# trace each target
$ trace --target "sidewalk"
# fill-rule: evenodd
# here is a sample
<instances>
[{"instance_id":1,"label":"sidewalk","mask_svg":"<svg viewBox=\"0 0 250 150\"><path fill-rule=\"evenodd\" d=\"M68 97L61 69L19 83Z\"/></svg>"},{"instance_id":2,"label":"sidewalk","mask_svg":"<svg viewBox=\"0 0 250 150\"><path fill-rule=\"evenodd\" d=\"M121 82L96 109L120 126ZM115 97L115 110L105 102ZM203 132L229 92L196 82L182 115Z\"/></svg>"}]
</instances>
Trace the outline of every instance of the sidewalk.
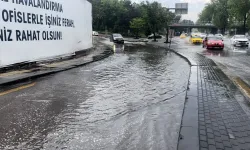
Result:
<instances>
[{"instance_id":1,"label":"sidewalk","mask_svg":"<svg viewBox=\"0 0 250 150\"><path fill-rule=\"evenodd\" d=\"M6 85L11 84L25 80L27 80L40 77L47 75L52 74L70 69L85 65L95 61L97 61L107 57L112 54L112 51L109 46L106 45L101 42L97 42L96 44L95 42L95 47L85 56L76 56L76 57L72 59L54 62L37 64L36 67L28 68L30 69L11 70L4 73L0 73L0 85Z\"/></svg>"},{"instance_id":2,"label":"sidewalk","mask_svg":"<svg viewBox=\"0 0 250 150\"><path fill-rule=\"evenodd\" d=\"M250 149L250 118L249 107L243 105L244 101L244 96L240 93L238 89L234 84L221 70L211 59L197 53L191 49L185 49L185 46L173 44L171 48L190 61L191 67L190 83L187 95L180 133L180 138L178 146L178 150L211 150L222 149L220 150L233 149L237 150L244 149ZM148 43L157 46L168 48L168 45L164 43Z\"/></svg>"}]
</instances>

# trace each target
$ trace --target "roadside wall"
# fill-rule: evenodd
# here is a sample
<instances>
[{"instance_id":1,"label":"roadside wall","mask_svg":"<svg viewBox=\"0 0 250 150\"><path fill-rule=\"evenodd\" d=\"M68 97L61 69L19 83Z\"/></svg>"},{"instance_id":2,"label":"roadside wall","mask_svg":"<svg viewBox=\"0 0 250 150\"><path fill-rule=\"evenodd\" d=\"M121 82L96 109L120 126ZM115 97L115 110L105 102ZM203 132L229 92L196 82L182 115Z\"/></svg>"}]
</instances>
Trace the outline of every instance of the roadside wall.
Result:
<instances>
[{"instance_id":1,"label":"roadside wall","mask_svg":"<svg viewBox=\"0 0 250 150\"><path fill-rule=\"evenodd\" d=\"M33 61L56 57L58 56L71 54L77 51L87 49L92 47L92 4L85 0L0 0L0 67L26 61Z\"/></svg>"}]
</instances>

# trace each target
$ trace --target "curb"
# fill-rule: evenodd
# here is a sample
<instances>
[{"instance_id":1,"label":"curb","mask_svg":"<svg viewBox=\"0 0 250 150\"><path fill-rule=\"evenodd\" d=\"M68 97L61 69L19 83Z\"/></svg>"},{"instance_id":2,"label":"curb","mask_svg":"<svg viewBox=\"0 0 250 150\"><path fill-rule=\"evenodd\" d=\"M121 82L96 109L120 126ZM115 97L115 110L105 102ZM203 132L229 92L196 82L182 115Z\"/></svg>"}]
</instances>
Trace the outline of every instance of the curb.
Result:
<instances>
[{"instance_id":1,"label":"curb","mask_svg":"<svg viewBox=\"0 0 250 150\"><path fill-rule=\"evenodd\" d=\"M68 55L55 57L56 58L49 58L45 60L38 60L30 62L31 61L27 61L14 64L0 68L0 73L4 73L5 72L14 70L19 69L31 69L35 67L39 66L40 63L45 63L58 62L70 60L77 58L83 57L88 55L89 54L91 50L96 49L93 47L88 49L77 51L76 50L75 54Z\"/></svg>"},{"instance_id":2,"label":"curb","mask_svg":"<svg viewBox=\"0 0 250 150\"><path fill-rule=\"evenodd\" d=\"M168 49L172 52L173 52L179 56L187 61L190 66L191 67L196 65L193 65L189 59L185 56L181 54L180 53L173 50L174 49Z\"/></svg>"},{"instance_id":3,"label":"curb","mask_svg":"<svg viewBox=\"0 0 250 150\"><path fill-rule=\"evenodd\" d=\"M19 83L21 82L30 80L39 78L45 76L61 72L69 70L75 68L79 67L95 62L103 59L108 57L112 54L113 54L111 50L109 49L106 50L102 53L98 55L94 56L93 55L93 59L92 61L88 61L83 63L70 66L63 68L58 68L48 71L47 71L40 73L36 73L29 75L27 75L27 76L15 79L11 79L4 82L0 83L0 86L12 85L13 84Z\"/></svg>"},{"instance_id":4,"label":"curb","mask_svg":"<svg viewBox=\"0 0 250 150\"><path fill-rule=\"evenodd\" d=\"M191 66L197 66L193 64L192 63L186 56L185 56L178 52L177 52L174 50L170 48L168 48L161 46L150 44L149 45L157 46L156 47L160 48L164 48L174 53L182 58L187 62L189 62L187 63Z\"/></svg>"},{"instance_id":5,"label":"curb","mask_svg":"<svg viewBox=\"0 0 250 150\"><path fill-rule=\"evenodd\" d=\"M247 100L249 103L250 101L250 86L243 80L239 77L235 77L231 78L229 76L229 78L236 86L237 87L238 87L240 91L244 96Z\"/></svg>"},{"instance_id":6,"label":"curb","mask_svg":"<svg viewBox=\"0 0 250 150\"><path fill-rule=\"evenodd\" d=\"M188 104L190 101L188 94L190 90L192 91L189 84L187 91L186 96L186 98L184 103L184 107L183 111L181 124L179 132L179 136L177 148L179 150L183 150L187 149L198 150L200 146L199 135L199 126L196 128L193 127L196 121L198 124L198 112L195 112L196 116L194 114L192 119L189 117L185 117L185 113L186 109L190 109ZM230 77L215 61L201 54L197 53L198 54L204 57L215 64L233 84L237 87L244 98L249 102L250 102L250 86L240 78L238 77ZM169 50L173 52L179 56L183 58L190 64L191 68L194 67L198 67L198 65L192 65L192 58L191 60L183 54L180 53L170 48ZM198 107L198 96L190 96L192 99L194 105L197 105L194 107ZM186 120L189 119L193 121L194 123L187 124ZM166 47L161 46L157 46L157 47L166 48ZM190 136L190 134L196 135L196 137L194 136ZM190 77L189 79L189 83L190 83L191 79ZM190 73L192 74L192 68ZM197 104L196 103L194 99L197 101ZM193 110L197 108L192 108ZM228 89L229 87L228 86L226 85ZM192 143L191 145L188 143Z\"/></svg>"},{"instance_id":7,"label":"curb","mask_svg":"<svg viewBox=\"0 0 250 150\"><path fill-rule=\"evenodd\" d=\"M156 47L161 48L165 48L174 53L182 58L188 63L190 67L190 72L187 87L186 94L183 107L184 106L182 114L180 127L178 132L179 136L178 137L177 150L182 150L186 149L199 150L199 141L198 126L198 95L196 96L190 96L189 94L190 90L190 86L193 87L191 80L191 77L193 73L192 71L193 69L191 68L197 68L197 65L192 64L192 62L187 57L180 53L170 48L168 48L160 46L156 46ZM194 108L195 107L190 107L190 99L194 99L192 101L193 104L194 102L197 108L196 112L197 114L194 114L192 119L195 118L197 119L191 123L187 123L185 113L187 111L193 110ZM196 134L196 136L192 137L190 137L190 135L191 134ZM196 143L191 145L189 143ZM189 137L191 138L187 138L185 137ZM184 120L185 118L185 122Z\"/></svg>"},{"instance_id":8,"label":"curb","mask_svg":"<svg viewBox=\"0 0 250 150\"><path fill-rule=\"evenodd\" d=\"M174 50L170 48L168 48L161 46L150 44L151 45L155 46L159 48L164 48L174 53L184 59L185 59L186 62L191 66L196 66L194 65L193 65L191 61L185 56L178 52L177 52Z\"/></svg>"},{"instance_id":9,"label":"curb","mask_svg":"<svg viewBox=\"0 0 250 150\"><path fill-rule=\"evenodd\" d=\"M250 102L250 86L243 80L239 77L231 77L225 73L221 67L213 60L201 54L197 53L198 54L204 57L215 64L227 77L239 90L241 94L246 98L244 99L248 101L246 102ZM182 150L187 148L185 147L190 145L181 145L181 149L180 146L180 141L181 139L183 144L184 143L190 143L190 139L185 139L185 141L183 142L183 136L185 137L182 133L183 124L182 124L179 133L179 137L178 146L178 150ZM180 53L177 52L172 49L169 49L172 51L183 58L188 61L191 66L191 68L194 67L190 62L192 62L189 59ZM187 104L187 100L189 99L188 94L189 90L187 90L187 96L185 102L182 119L182 123L183 123L184 116L185 114L185 110L189 107L185 104ZM198 143L195 145L191 145L194 146L192 149L193 150L199 149L199 140ZM185 131L183 132L188 135L185 135L188 136L189 135L187 131ZM192 70L190 73L192 74ZM184 127L188 127L186 126L184 125ZM192 128L189 129L192 130ZM198 136L199 138L199 133ZM228 86L227 88L229 88ZM194 138L193 140L195 140ZM190 82L190 79L189 80Z\"/></svg>"},{"instance_id":10,"label":"curb","mask_svg":"<svg viewBox=\"0 0 250 150\"><path fill-rule=\"evenodd\" d=\"M221 64L201 54L197 53L198 54L205 57L216 64L217 66L227 77L239 90L241 93L249 103L250 101L250 85L247 83L241 78L237 76L233 76L235 77L229 75L224 71L223 70L222 66L220 65Z\"/></svg>"}]
</instances>

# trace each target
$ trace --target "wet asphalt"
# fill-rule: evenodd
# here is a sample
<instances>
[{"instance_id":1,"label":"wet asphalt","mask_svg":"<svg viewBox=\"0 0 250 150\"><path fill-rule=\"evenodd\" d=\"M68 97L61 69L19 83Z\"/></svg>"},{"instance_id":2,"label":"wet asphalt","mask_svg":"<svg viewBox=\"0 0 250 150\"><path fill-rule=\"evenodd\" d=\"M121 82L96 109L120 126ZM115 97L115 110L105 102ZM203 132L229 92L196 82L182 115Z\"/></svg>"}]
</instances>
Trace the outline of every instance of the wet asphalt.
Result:
<instances>
[{"instance_id":1,"label":"wet asphalt","mask_svg":"<svg viewBox=\"0 0 250 150\"><path fill-rule=\"evenodd\" d=\"M247 98L242 95L242 93L229 78L240 76L242 75L248 78L250 68L246 65L249 64L249 48L233 47L229 44L228 39L224 39L226 46L224 51L216 50L207 50L201 47L201 45L194 45L188 42L188 39L175 38L175 45L173 45L174 49L189 59L193 59L196 63L192 68L197 72L193 73L198 76L198 85L196 82L192 83L193 79L192 80L193 69L192 70L190 81L190 86L187 95L192 95L197 94L196 88L198 88L198 101L190 103L190 99L189 96L185 106L185 112L184 114L181 134L184 140L180 140L180 149L199 149L249 149L249 144L247 141L250 135L242 135L248 131L249 123L246 123L247 128L243 128L237 129L237 126L242 127L245 121L241 120L236 121L239 118L244 118L248 120L250 115L249 102ZM197 107L194 103L198 103L198 112L194 112L193 122L198 121L198 123L190 123L189 119L193 116L189 113L196 111L193 106ZM195 135L195 134L199 136L193 138L189 135ZM232 117L238 114L236 120ZM198 75L197 70L201 72ZM243 143L241 139L245 139ZM193 130L189 130L193 127ZM224 141L229 141L228 143Z\"/></svg>"},{"instance_id":2,"label":"wet asphalt","mask_svg":"<svg viewBox=\"0 0 250 150\"><path fill-rule=\"evenodd\" d=\"M189 36L185 39L180 39L179 37L175 37L174 40L177 44L178 42L178 47L182 49L181 51L184 52L198 53L203 55L215 61L226 74L233 77L239 77L245 81L249 86L250 84L250 75L249 77L250 71L250 48L248 47L233 47L230 43L230 39L226 37L224 37L224 41L225 47L223 51L214 49L211 49L207 50L200 45L194 45L189 42Z\"/></svg>"},{"instance_id":3,"label":"wet asphalt","mask_svg":"<svg viewBox=\"0 0 250 150\"><path fill-rule=\"evenodd\" d=\"M108 150L139 149L143 150L150 149L176 149L178 140L179 132L190 70L190 67L187 62L178 56L164 49L144 46L144 47L134 47L127 48L125 52L117 53L101 61L90 64L86 66L67 71L10 87L2 87L2 91L6 91L18 87L31 84L31 87L8 92L0 96L0 149L64 149L75 150L79 149L90 150L106 149Z\"/></svg>"},{"instance_id":4,"label":"wet asphalt","mask_svg":"<svg viewBox=\"0 0 250 150\"><path fill-rule=\"evenodd\" d=\"M203 55L212 60L220 67L217 69L224 73L229 77L232 79L232 78L239 77L245 81L249 86L250 84L250 75L249 77L250 71L250 47L233 47L230 43L230 39L225 37L224 40L225 47L224 50L209 49L209 50L202 48L202 45L195 45L190 43L189 40L189 36L185 39L180 39L179 37L175 37L174 40L175 43L171 48L188 56L193 54L196 53ZM241 93L238 88L234 85L227 85L229 88L233 88L236 93L234 93L234 96L243 109L250 118L250 103L249 98L246 97L242 95L242 91ZM219 78L224 78L222 74Z\"/></svg>"}]
</instances>

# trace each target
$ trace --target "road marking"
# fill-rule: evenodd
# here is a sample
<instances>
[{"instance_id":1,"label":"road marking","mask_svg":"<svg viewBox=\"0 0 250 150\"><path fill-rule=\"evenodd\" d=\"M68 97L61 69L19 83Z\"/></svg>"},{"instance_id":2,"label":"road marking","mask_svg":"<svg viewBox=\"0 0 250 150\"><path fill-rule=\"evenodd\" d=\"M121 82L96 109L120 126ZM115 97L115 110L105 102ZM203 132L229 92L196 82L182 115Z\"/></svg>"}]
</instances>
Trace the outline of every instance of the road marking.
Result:
<instances>
[{"instance_id":1,"label":"road marking","mask_svg":"<svg viewBox=\"0 0 250 150\"><path fill-rule=\"evenodd\" d=\"M16 88L2 92L0 92L0 96L2 96L15 92L28 88L29 88L35 85L37 83L33 83L26 85Z\"/></svg>"},{"instance_id":2,"label":"road marking","mask_svg":"<svg viewBox=\"0 0 250 150\"><path fill-rule=\"evenodd\" d=\"M0 74L0 77L7 77L13 75L19 74L26 73L30 72L30 70L24 70L20 71L14 71L6 73L4 73Z\"/></svg>"},{"instance_id":3,"label":"road marking","mask_svg":"<svg viewBox=\"0 0 250 150\"><path fill-rule=\"evenodd\" d=\"M237 77L232 79L234 80L234 82L240 87L241 91L243 91L247 97L248 96L250 99L250 88L241 78Z\"/></svg>"},{"instance_id":4,"label":"road marking","mask_svg":"<svg viewBox=\"0 0 250 150\"><path fill-rule=\"evenodd\" d=\"M49 67L58 67L56 66L67 64L67 62L65 61L62 62L54 63L46 65L44 66Z\"/></svg>"}]
</instances>

